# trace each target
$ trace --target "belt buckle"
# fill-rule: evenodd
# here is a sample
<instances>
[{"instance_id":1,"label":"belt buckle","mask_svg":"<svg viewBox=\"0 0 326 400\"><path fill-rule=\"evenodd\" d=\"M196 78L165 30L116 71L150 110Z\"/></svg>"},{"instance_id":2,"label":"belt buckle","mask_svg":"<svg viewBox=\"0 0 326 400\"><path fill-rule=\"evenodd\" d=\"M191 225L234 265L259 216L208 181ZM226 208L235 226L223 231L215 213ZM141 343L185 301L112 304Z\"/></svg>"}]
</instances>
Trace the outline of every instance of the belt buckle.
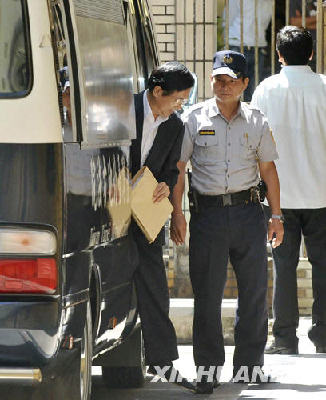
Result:
<instances>
[{"instance_id":1,"label":"belt buckle","mask_svg":"<svg viewBox=\"0 0 326 400\"><path fill-rule=\"evenodd\" d=\"M231 206L232 204L231 194L230 193L222 195L223 204L224 208L226 206Z\"/></svg>"}]
</instances>

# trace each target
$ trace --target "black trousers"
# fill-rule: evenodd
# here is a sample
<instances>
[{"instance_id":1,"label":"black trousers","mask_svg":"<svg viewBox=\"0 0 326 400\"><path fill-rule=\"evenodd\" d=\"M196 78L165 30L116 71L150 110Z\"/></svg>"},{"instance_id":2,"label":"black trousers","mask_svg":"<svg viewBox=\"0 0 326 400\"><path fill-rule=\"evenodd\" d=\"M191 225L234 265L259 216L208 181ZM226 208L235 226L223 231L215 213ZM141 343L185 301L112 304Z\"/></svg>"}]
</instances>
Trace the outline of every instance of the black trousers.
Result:
<instances>
[{"instance_id":1,"label":"black trousers","mask_svg":"<svg viewBox=\"0 0 326 400\"><path fill-rule=\"evenodd\" d=\"M194 358L196 366L220 366L224 364L225 356L221 317L221 305L227 274L227 265L229 256L236 275L239 293L237 313L235 327L235 348L233 360L234 367L264 365L264 350L267 338L267 326L268 320L266 300L267 290L267 271L266 228L263 211L259 203L250 203L245 205L226 207L208 207L197 212L191 212L190 231L190 276L194 293L195 306L194 313L193 334Z\"/></svg>"},{"instance_id":2,"label":"black trousers","mask_svg":"<svg viewBox=\"0 0 326 400\"><path fill-rule=\"evenodd\" d=\"M273 249L274 271L275 272L274 281L273 311L275 320L273 328L273 334L277 345L291 347L297 344L296 330L299 322L299 317L297 293L297 280L296 271L299 259L299 253L301 242L301 238L303 233L307 251L307 255L312 267L312 280L313 296L314 300L312 310L312 319L313 325L308 335L315 345L320 346L326 346L326 208L320 209L283 209L282 211L285 219L284 226L285 233L283 242L278 248Z\"/></svg>"},{"instance_id":3,"label":"black trousers","mask_svg":"<svg viewBox=\"0 0 326 400\"><path fill-rule=\"evenodd\" d=\"M136 286L138 309L140 317L145 349L145 359L146 365L165 365L178 358L176 334L172 323L169 317L169 295L165 267L163 262L162 247L160 244L149 244L147 240L134 221L132 226L133 235L137 245L139 257L139 263L134 276Z\"/></svg>"}]
</instances>

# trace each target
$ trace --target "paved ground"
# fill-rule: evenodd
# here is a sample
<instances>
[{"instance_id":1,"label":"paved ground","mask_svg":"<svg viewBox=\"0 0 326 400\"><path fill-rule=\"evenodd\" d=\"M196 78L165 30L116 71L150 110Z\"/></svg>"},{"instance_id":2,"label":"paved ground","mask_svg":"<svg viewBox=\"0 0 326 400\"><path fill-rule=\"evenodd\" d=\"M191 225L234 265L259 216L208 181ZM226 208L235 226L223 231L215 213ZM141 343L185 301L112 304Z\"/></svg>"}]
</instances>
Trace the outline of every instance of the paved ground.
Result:
<instances>
[{"instance_id":1,"label":"paved ground","mask_svg":"<svg viewBox=\"0 0 326 400\"><path fill-rule=\"evenodd\" d=\"M326 354L315 354L315 349L306 335L311 321L307 318L302 318L300 322L299 335L299 356L266 355L265 362L265 371L270 373L277 378L278 383L259 385L235 384L229 382L232 372L232 359L233 347L229 345L226 349L227 354L225 366L222 371L221 379L222 385L214 390L214 394L209 396L205 395L197 396L173 385L168 383L150 383L151 376L148 376L144 388L135 390L107 390L104 386L100 375L100 368L93 367L93 391L92 400L161 400L165 399L172 400L176 399L182 400L198 398L216 400L254 400L273 399L320 400L326 400ZM174 364L184 376L191 379L195 379L195 369L192 358L192 346L179 346L180 359Z\"/></svg>"}]
</instances>

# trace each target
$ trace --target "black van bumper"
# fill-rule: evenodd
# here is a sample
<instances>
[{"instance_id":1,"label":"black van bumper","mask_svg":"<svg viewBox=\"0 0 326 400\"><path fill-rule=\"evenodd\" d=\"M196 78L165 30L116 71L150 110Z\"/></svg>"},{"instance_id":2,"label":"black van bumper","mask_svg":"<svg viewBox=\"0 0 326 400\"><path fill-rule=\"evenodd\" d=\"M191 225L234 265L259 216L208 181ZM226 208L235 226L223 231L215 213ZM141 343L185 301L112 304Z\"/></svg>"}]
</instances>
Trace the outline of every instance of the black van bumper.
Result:
<instances>
[{"instance_id":1,"label":"black van bumper","mask_svg":"<svg viewBox=\"0 0 326 400\"><path fill-rule=\"evenodd\" d=\"M59 299L52 299L55 301L43 302L31 302L27 301L17 302L0 302L0 384L18 386L51 384L57 381L66 370L80 357L79 352L80 338L84 327L86 303L83 302L63 310L59 310Z\"/></svg>"}]
</instances>

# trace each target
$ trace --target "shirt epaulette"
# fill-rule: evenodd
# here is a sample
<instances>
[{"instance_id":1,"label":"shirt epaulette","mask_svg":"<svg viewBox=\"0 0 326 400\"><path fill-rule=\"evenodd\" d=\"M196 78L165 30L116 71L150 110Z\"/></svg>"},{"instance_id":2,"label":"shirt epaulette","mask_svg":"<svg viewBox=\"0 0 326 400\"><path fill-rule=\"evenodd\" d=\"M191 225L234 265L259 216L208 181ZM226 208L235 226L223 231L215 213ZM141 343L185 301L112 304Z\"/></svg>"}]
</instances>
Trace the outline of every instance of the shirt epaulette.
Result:
<instances>
[{"instance_id":1,"label":"shirt epaulette","mask_svg":"<svg viewBox=\"0 0 326 400\"><path fill-rule=\"evenodd\" d=\"M256 112L261 115L264 116L264 113L259 109L257 108L259 107L255 107L250 104L248 104L248 109L252 110L250 111Z\"/></svg>"},{"instance_id":2,"label":"shirt epaulette","mask_svg":"<svg viewBox=\"0 0 326 400\"><path fill-rule=\"evenodd\" d=\"M188 108L190 109L186 110L190 112L201 108L204 107L206 102L202 102L195 104Z\"/></svg>"}]
</instances>

